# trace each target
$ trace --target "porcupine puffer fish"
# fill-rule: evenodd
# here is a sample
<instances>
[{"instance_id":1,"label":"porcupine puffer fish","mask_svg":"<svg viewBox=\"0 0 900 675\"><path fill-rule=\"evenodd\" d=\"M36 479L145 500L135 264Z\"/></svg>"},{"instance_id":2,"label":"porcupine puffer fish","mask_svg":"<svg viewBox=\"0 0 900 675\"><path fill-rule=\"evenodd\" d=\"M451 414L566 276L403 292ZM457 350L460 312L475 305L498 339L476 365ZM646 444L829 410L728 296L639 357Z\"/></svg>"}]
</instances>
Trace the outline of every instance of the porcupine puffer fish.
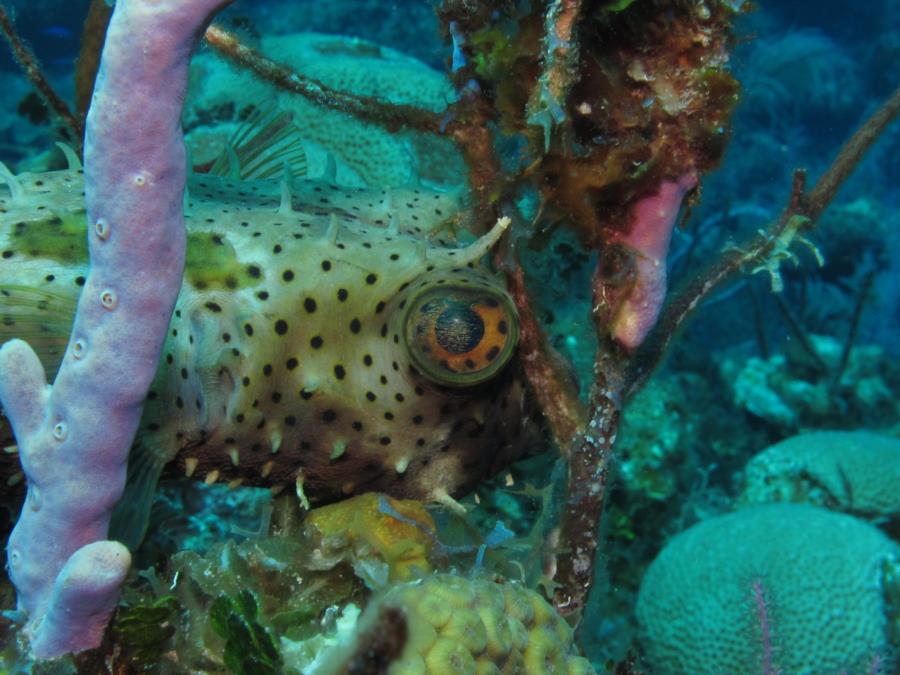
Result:
<instances>
[{"instance_id":1,"label":"porcupine puffer fish","mask_svg":"<svg viewBox=\"0 0 900 675\"><path fill-rule=\"evenodd\" d=\"M454 197L423 188L383 191L344 188L312 180L235 180L200 173L189 180L186 213L188 244L186 270L159 368L148 396L130 463L122 528L142 531L155 484L165 466L203 481L256 486L294 486L316 504L371 490L417 499L459 494L519 456L524 400L523 388L511 364L517 340L517 315L501 281L480 263L502 232L503 222L469 245L455 247L440 234L458 208ZM82 172L77 168L40 174L5 175L6 189L0 188L0 340L23 337L39 352L51 377L65 347L78 293L88 271Z\"/></svg>"}]
</instances>

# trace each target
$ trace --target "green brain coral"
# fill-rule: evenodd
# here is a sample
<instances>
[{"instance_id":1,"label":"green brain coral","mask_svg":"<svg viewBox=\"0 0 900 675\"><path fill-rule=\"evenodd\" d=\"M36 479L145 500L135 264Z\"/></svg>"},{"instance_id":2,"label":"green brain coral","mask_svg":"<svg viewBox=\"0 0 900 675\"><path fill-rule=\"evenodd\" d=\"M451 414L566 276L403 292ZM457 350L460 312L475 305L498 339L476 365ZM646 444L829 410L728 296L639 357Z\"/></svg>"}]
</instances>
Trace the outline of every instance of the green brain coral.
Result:
<instances>
[{"instance_id":1,"label":"green brain coral","mask_svg":"<svg viewBox=\"0 0 900 675\"><path fill-rule=\"evenodd\" d=\"M360 121L335 109L318 106L296 95L280 94L247 73L233 70L212 54L200 54L193 60L185 121L187 129L202 128L210 122L234 122L250 107L276 99L279 109L290 111L305 142L313 142L313 147L306 146L312 175L319 175L324 168L323 149L337 159L337 181L343 185L401 186L420 179L446 187L457 186L466 168L450 139L408 131L394 133ZM398 51L357 38L311 33L295 33L287 35L262 37L260 47L262 52L305 76L340 91L419 107L436 112L443 111L456 96L447 76ZM198 148L202 134L189 135L188 140L198 162L204 158Z\"/></svg>"},{"instance_id":2,"label":"green brain coral","mask_svg":"<svg viewBox=\"0 0 900 675\"><path fill-rule=\"evenodd\" d=\"M898 571L900 567L900 548L874 527L855 518L806 505L776 504L748 508L703 522L673 538L648 569L640 588L637 609L649 671L655 674L772 673L808 674L889 672L897 651Z\"/></svg>"},{"instance_id":3,"label":"green brain coral","mask_svg":"<svg viewBox=\"0 0 900 675\"><path fill-rule=\"evenodd\" d=\"M753 457L745 469L743 493L740 498L743 503L804 502L882 522L900 519L900 440L864 431L820 431L794 436L772 446Z\"/></svg>"}]
</instances>

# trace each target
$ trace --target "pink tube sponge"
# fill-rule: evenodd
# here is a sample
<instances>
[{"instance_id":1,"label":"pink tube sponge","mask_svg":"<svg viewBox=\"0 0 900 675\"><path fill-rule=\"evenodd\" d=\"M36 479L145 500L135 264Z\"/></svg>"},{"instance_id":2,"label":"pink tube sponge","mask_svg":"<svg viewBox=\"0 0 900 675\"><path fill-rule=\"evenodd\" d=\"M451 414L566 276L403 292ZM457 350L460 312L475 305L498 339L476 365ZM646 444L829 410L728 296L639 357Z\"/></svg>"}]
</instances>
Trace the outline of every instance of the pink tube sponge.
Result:
<instances>
[{"instance_id":1,"label":"pink tube sponge","mask_svg":"<svg viewBox=\"0 0 900 675\"><path fill-rule=\"evenodd\" d=\"M684 196L698 184L697 174L692 171L684 174L677 180L666 180L661 183L658 191L637 201L632 210L630 224L626 233L614 235L607 243L623 245L633 252L635 257L634 283L619 307L612 321L611 332L618 342L628 349L633 349L640 345L656 322L664 301L667 289L667 272L666 261L673 231Z\"/></svg>"}]
</instances>

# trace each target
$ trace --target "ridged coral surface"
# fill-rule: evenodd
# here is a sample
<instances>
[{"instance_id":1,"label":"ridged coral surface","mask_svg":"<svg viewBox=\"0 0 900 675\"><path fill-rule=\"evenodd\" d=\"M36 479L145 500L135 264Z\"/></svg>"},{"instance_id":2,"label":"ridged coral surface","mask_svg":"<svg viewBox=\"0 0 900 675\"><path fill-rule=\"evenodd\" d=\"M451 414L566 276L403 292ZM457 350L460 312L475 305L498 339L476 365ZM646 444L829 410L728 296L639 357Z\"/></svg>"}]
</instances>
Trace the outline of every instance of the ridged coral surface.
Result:
<instances>
[{"instance_id":1,"label":"ridged coral surface","mask_svg":"<svg viewBox=\"0 0 900 675\"><path fill-rule=\"evenodd\" d=\"M395 134L355 119L335 109L326 109L297 96L280 94L246 74L226 69L215 57L202 55L194 61L186 118L189 129L200 119L211 117L222 122L224 113L230 110L238 113L249 106L270 104L275 98L280 109L291 111L304 141L311 141L336 156L338 183L356 185L401 186L419 178L446 186L456 185L466 169L448 139L408 132ZM285 36L266 36L261 41L261 49L268 56L289 66L305 76L341 91L387 100L393 103L415 105L427 110L440 111L456 97L447 78L424 64L397 51L362 40L342 36L299 33ZM312 176L323 170L320 154L308 148Z\"/></svg>"},{"instance_id":2,"label":"ridged coral surface","mask_svg":"<svg viewBox=\"0 0 900 675\"><path fill-rule=\"evenodd\" d=\"M900 440L864 431L845 432L825 431L798 435L772 446L753 458L747 465L742 499L747 502L802 501L841 511L872 517L896 517L900 512Z\"/></svg>"},{"instance_id":3,"label":"ridged coral surface","mask_svg":"<svg viewBox=\"0 0 900 675\"><path fill-rule=\"evenodd\" d=\"M855 518L805 505L777 504L749 508L705 521L674 538L648 569L639 593L637 616L642 630L648 671L658 675L673 673L790 673L794 674L890 672L893 612L885 598L893 596L900 548L874 527Z\"/></svg>"}]
</instances>

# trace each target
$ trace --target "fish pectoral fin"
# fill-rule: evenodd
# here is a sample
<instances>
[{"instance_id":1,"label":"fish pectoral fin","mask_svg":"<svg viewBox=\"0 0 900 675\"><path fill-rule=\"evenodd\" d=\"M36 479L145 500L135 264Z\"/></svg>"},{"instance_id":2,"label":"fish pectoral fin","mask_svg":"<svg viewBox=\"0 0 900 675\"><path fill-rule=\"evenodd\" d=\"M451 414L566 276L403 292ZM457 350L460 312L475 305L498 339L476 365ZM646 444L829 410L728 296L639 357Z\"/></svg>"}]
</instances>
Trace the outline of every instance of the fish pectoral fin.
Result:
<instances>
[{"instance_id":1,"label":"fish pectoral fin","mask_svg":"<svg viewBox=\"0 0 900 675\"><path fill-rule=\"evenodd\" d=\"M164 453L137 442L130 451L126 483L123 495L114 509L109 529L109 539L124 543L132 553L139 547L147 531L157 485L164 466L171 457L170 453Z\"/></svg>"},{"instance_id":2,"label":"fish pectoral fin","mask_svg":"<svg viewBox=\"0 0 900 675\"><path fill-rule=\"evenodd\" d=\"M23 339L29 343L39 356L51 380L55 375L68 341L78 297L76 293L57 293L22 285L0 284L0 343L16 338Z\"/></svg>"},{"instance_id":3,"label":"fish pectoral fin","mask_svg":"<svg viewBox=\"0 0 900 675\"><path fill-rule=\"evenodd\" d=\"M215 161L209 172L213 175L244 180L270 179L279 177L284 174L286 165L291 176L305 176L307 172L307 158L302 142L302 136L290 112L280 110L275 102L269 102L257 108L231 138L222 153Z\"/></svg>"}]
</instances>

